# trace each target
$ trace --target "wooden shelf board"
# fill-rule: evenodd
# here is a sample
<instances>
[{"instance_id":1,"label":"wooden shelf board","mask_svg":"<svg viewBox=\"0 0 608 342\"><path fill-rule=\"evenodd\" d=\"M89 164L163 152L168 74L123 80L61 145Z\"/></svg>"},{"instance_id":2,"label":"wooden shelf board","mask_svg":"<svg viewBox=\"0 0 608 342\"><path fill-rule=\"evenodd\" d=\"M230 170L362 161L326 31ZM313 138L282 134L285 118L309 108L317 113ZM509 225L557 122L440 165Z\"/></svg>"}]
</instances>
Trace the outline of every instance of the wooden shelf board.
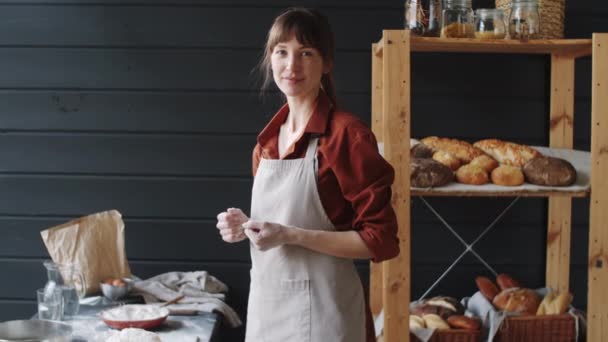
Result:
<instances>
[{"instance_id":1,"label":"wooden shelf board","mask_svg":"<svg viewBox=\"0 0 608 342\"><path fill-rule=\"evenodd\" d=\"M591 191L553 191L549 190L545 191L470 191L440 191L431 189L427 190L411 189L411 196L436 197L520 197L552 197L556 196L571 197L587 197Z\"/></svg>"},{"instance_id":2,"label":"wooden shelf board","mask_svg":"<svg viewBox=\"0 0 608 342\"><path fill-rule=\"evenodd\" d=\"M534 40L524 41L504 39L496 40L484 40L469 38L440 38L411 36L411 50L417 52L443 52L466 53L485 53L508 54L552 54L568 56L576 58L591 55L592 43L592 39L569 39L547 40ZM376 54L381 55L384 44L382 39L377 45L376 50Z\"/></svg>"}]
</instances>

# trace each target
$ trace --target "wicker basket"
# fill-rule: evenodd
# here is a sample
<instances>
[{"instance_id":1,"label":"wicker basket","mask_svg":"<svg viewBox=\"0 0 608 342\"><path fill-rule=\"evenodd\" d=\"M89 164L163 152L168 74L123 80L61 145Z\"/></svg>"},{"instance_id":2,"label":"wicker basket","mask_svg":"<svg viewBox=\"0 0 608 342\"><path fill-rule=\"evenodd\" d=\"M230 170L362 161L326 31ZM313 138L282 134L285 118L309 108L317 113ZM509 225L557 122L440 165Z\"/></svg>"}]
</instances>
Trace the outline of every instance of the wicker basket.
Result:
<instances>
[{"instance_id":1,"label":"wicker basket","mask_svg":"<svg viewBox=\"0 0 608 342\"><path fill-rule=\"evenodd\" d=\"M574 317L568 314L561 315L523 316L515 316L507 318L502 324L494 339L494 342L515 342L519 341L550 342L569 342L576 341L575 321Z\"/></svg>"},{"instance_id":2,"label":"wicker basket","mask_svg":"<svg viewBox=\"0 0 608 342\"><path fill-rule=\"evenodd\" d=\"M540 20L540 39L560 39L564 37L565 4L565 0L538 0L539 4ZM511 0L495 0L496 8L504 10L505 18L508 20L511 10Z\"/></svg>"},{"instance_id":3,"label":"wicker basket","mask_svg":"<svg viewBox=\"0 0 608 342\"><path fill-rule=\"evenodd\" d=\"M429 340L429 342L481 342L482 338L481 331L459 330L453 329L448 330L436 330L433 334ZM416 336L410 333L410 341L420 341Z\"/></svg>"}]
</instances>

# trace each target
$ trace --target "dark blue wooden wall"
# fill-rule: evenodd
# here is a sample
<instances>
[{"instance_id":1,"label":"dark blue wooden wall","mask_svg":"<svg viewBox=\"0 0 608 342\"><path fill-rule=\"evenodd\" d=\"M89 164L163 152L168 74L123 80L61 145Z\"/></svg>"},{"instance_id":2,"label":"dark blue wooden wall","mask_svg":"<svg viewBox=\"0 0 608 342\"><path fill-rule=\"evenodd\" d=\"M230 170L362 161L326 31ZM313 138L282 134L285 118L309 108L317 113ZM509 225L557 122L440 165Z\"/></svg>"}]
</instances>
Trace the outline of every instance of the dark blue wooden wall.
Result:
<instances>
[{"instance_id":1,"label":"dark blue wooden wall","mask_svg":"<svg viewBox=\"0 0 608 342\"><path fill-rule=\"evenodd\" d=\"M270 21L288 5L318 6L330 17L337 39L336 75L340 103L370 122L370 44L380 38L382 29L402 28L403 0L305 0L299 1L261 0L71 0L1 1L0 6L0 280L0 320L30 317L35 310L34 290L46 282L42 260L48 257L38 231L82 215L114 208L123 213L126 224L127 252L133 272L142 278L173 270L207 270L231 286L229 302L244 316L247 295L249 259L247 244L226 245L219 239L215 227L215 215L231 205L249 210L251 183L250 158L256 135L279 105L275 95L261 102L251 72L259 58ZM442 135L472 140L487 137L498 137L533 144L548 144L549 58L539 56L417 54L413 60L413 136ZM510 272L532 287L544 284L546 199L522 199L478 245L476 250L500 271ZM413 208L413 297L420 295L462 250L461 246L417 199ZM470 241L501 211L509 199L429 199L452 225ZM588 200L574 200L571 278L577 306L586 305L586 257ZM593 31L608 31L608 3L597 0L570 0L567 4L566 36L588 38ZM577 62L575 122L575 147L588 150L590 125L590 58ZM475 260L467 255L435 292L460 297L474 292L473 276L486 271ZM474 7L493 7L492 0L475 0ZM363 275L367 277L367 263L359 263ZM241 330L227 334L236 341Z\"/></svg>"}]
</instances>

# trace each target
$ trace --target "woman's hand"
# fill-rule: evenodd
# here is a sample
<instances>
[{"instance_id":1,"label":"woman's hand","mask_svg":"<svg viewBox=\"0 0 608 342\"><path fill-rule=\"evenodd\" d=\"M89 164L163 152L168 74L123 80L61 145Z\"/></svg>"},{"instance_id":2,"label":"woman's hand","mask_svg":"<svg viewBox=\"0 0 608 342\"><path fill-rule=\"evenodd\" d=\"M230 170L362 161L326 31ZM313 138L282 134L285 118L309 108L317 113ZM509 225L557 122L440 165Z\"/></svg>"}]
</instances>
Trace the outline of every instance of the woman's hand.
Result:
<instances>
[{"instance_id":1,"label":"woman's hand","mask_svg":"<svg viewBox=\"0 0 608 342\"><path fill-rule=\"evenodd\" d=\"M282 245L287 243L288 235L288 231L290 228L277 223L264 222L254 221L250 220L242 225L245 229L245 233L255 248L261 251L265 251Z\"/></svg>"},{"instance_id":2,"label":"woman's hand","mask_svg":"<svg viewBox=\"0 0 608 342\"><path fill-rule=\"evenodd\" d=\"M249 219L240 209L236 208L230 208L225 212L218 214L217 219L218 221L216 227L218 228L223 240L230 243L233 243L241 241L247 238L244 232L243 224L249 220Z\"/></svg>"}]
</instances>

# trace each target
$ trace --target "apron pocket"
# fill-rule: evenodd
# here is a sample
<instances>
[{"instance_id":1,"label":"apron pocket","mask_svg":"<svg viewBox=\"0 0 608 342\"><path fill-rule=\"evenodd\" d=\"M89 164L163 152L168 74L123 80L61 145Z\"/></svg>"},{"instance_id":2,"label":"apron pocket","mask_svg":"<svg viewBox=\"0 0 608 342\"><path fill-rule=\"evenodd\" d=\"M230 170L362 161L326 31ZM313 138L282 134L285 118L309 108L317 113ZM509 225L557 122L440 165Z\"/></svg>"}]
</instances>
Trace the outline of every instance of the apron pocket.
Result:
<instances>
[{"instance_id":1,"label":"apron pocket","mask_svg":"<svg viewBox=\"0 0 608 342\"><path fill-rule=\"evenodd\" d=\"M260 318L264 337L264 342L310 342L311 330L311 305L309 280L282 280L277 284L265 284L271 285L262 290L263 294L259 303L261 307L256 311L262 315Z\"/></svg>"}]
</instances>

